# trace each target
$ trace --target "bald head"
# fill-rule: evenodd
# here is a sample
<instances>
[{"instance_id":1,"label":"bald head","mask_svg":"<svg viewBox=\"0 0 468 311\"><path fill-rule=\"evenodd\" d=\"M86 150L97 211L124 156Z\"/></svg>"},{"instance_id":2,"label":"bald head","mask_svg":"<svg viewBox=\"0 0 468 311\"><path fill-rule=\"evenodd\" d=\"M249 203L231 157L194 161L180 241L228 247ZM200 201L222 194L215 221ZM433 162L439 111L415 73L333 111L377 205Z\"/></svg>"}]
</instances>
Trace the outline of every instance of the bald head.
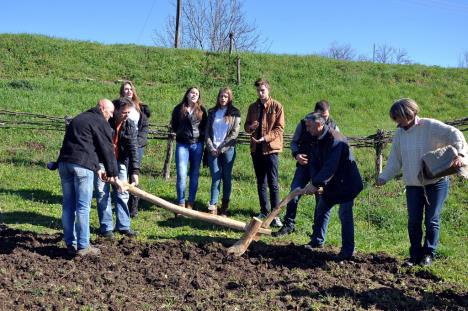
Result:
<instances>
[{"instance_id":1,"label":"bald head","mask_svg":"<svg viewBox=\"0 0 468 311\"><path fill-rule=\"evenodd\" d=\"M114 110L114 105L110 100L106 99L100 99L98 102L97 106L100 110L104 117L107 121L113 116Z\"/></svg>"}]
</instances>

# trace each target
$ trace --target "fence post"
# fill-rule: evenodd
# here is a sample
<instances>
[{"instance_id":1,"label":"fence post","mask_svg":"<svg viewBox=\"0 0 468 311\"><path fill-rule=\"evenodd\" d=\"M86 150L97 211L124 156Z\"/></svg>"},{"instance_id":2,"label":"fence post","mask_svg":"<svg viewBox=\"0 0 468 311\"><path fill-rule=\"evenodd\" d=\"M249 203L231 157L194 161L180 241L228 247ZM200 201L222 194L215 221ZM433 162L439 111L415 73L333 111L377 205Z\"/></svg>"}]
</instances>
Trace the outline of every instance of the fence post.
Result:
<instances>
[{"instance_id":1,"label":"fence post","mask_svg":"<svg viewBox=\"0 0 468 311\"><path fill-rule=\"evenodd\" d=\"M229 46L229 55L233 54L232 53L233 47L233 40L234 34L235 33L231 32L229 34L230 43Z\"/></svg>"},{"instance_id":2,"label":"fence post","mask_svg":"<svg viewBox=\"0 0 468 311\"><path fill-rule=\"evenodd\" d=\"M174 141L175 139L175 134L171 132L171 128L172 127L168 126L168 135L166 151L166 157L164 163L163 172L163 176L166 181L170 178L170 166L172 157Z\"/></svg>"},{"instance_id":3,"label":"fence post","mask_svg":"<svg viewBox=\"0 0 468 311\"><path fill-rule=\"evenodd\" d=\"M374 146L376 153L375 165L376 175L378 176L382 171L383 156L382 151L383 153L384 139L384 130L378 128L376 136L374 140Z\"/></svg>"},{"instance_id":4,"label":"fence post","mask_svg":"<svg viewBox=\"0 0 468 311\"><path fill-rule=\"evenodd\" d=\"M240 57L238 54L236 61L237 67L236 65L237 69L237 85L240 85L241 78L240 69Z\"/></svg>"}]
</instances>

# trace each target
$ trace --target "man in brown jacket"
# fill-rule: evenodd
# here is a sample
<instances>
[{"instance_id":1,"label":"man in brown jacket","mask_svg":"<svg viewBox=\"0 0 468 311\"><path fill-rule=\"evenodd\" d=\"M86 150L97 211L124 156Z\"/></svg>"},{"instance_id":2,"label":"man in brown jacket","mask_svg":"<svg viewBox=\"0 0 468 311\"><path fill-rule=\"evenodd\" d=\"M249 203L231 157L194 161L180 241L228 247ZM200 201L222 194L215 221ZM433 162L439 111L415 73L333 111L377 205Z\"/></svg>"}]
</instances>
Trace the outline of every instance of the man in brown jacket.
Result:
<instances>
[{"instance_id":1,"label":"man in brown jacket","mask_svg":"<svg viewBox=\"0 0 468 311\"><path fill-rule=\"evenodd\" d=\"M281 104L270 97L270 92L271 88L269 82L264 79L258 79L254 84L257 90L258 97L257 101L250 105L248 111L244 127L245 131L251 135L250 147L252 159L257 181L257 186L261 211L259 218L263 218L270 213L272 207L276 207L280 201L278 181L278 154L283 150L283 136L285 121L283 108ZM272 223L272 226L282 227L280 219L277 216ZM267 183L270 191L270 195L271 207L268 198Z\"/></svg>"}]
</instances>

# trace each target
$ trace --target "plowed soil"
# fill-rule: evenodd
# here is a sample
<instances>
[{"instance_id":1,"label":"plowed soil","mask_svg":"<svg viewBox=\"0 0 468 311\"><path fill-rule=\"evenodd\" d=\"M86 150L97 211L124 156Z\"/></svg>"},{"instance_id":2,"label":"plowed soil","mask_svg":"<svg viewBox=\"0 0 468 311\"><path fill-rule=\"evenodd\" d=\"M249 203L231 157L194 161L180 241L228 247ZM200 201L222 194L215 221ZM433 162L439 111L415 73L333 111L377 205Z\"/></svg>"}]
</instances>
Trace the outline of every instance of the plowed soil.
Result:
<instances>
[{"instance_id":1,"label":"plowed soil","mask_svg":"<svg viewBox=\"0 0 468 311\"><path fill-rule=\"evenodd\" d=\"M442 281L424 269L414 269L402 268L402 263L384 254L358 254L353 261L339 262L335 257L336 250L330 249L311 251L297 245L267 245L260 242L252 244L248 252L241 257L227 255L226 248L235 241L212 242L201 244L178 240L159 243L140 243L125 238L114 242L98 240L94 242L103 251L100 257L70 257L64 249L61 235L43 235L13 229L0 225L0 310L245 310L306 310L313 309L328 310L345 309L398 310L468 310L468 293L455 285Z\"/></svg>"}]
</instances>

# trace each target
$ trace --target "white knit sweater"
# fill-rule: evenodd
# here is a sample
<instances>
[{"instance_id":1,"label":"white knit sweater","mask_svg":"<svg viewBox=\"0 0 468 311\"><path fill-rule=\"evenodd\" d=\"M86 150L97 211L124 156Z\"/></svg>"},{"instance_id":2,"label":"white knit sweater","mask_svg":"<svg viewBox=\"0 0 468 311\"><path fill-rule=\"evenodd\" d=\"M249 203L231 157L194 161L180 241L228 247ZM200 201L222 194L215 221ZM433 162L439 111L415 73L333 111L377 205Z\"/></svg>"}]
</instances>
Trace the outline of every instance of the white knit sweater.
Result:
<instances>
[{"instance_id":1,"label":"white knit sweater","mask_svg":"<svg viewBox=\"0 0 468 311\"><path fill-rule=\"evenodd\" d=\"M422 166L421 157L428 152L451 144L457 150L459 154L466 157L467 153L467 145L463 133L454 127L445 124L435 119L423 118L416 117L415 124L407 130L400 128L396 130L387 164L385 168L378 177L386 181L390 180L402 170L405 184L409 186L422 186L421 181L417 178ZM434 180L425 181L425 184L431 184L437 182L438 179Z\"/></svg>"}]
</instances>

